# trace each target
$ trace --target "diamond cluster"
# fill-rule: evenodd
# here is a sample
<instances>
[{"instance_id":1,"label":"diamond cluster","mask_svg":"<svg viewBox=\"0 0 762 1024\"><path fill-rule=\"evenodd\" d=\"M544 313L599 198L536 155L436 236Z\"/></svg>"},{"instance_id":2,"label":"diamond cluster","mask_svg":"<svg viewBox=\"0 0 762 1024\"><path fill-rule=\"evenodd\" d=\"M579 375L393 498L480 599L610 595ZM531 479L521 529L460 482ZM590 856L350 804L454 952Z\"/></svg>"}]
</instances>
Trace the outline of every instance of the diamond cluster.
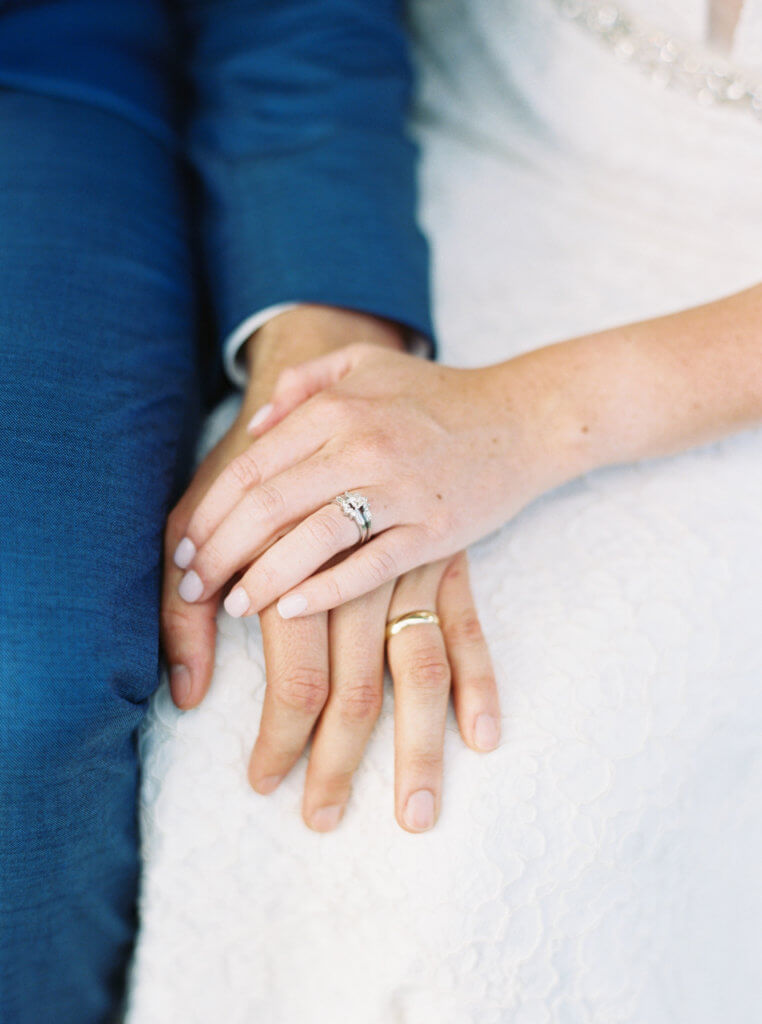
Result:
<instances>
[{"instance_id":1,"label":"diamond cluster","mask_svg":"<svg viewBox=\"0 0 762 1024\"><path fill-rule=\"evenodd\" d=\"M365 496L356 492L345 492L335 497L334 502L341 508L345 515L354 520L360 532L361 543L369 537L371 526L371 515L368 500Z\"/></svg>"},{"instance_id":2,"label":"diamond cluster","mask_svg":"<svg viewBox=\"0 0 762 1024\"><path fill-rule=\"evenodd\" d=\"M617 5L596 0L555 0L561 11L569 19L580 24L610 47L619 59L637 66L659 84L676 87L692 95L701 105L723 104L747 110L762 121L762 77L736 69L716 54L702 51L666 33L641 24Z\"/></svg>"}]
</instances>

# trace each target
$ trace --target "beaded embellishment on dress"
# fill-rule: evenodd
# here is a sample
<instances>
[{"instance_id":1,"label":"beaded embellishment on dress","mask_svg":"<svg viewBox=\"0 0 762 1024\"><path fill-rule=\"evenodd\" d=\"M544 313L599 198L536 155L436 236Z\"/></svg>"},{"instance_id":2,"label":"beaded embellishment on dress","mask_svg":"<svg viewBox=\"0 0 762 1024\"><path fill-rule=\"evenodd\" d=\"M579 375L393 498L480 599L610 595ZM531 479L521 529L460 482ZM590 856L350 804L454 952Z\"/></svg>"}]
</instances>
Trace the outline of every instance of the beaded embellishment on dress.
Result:
<instances>
[{"instance_id":1,"label":"beaded embellishment on dress","mask_svg":"<svg viewBox=\"0 0 762 1024\"><path fill-rule=\"evenodd\" d=\"M563 15L586 29L611 48L618 59L636 65L660 84L677 88L694 96L699 103L708 106L715 104L731 105L751 113L762 121L762 76L734 67L731 62L702 47L684 41L664 31L642 23L616 4L594 0L555 0Z\"/></svg>"}]
</instances>

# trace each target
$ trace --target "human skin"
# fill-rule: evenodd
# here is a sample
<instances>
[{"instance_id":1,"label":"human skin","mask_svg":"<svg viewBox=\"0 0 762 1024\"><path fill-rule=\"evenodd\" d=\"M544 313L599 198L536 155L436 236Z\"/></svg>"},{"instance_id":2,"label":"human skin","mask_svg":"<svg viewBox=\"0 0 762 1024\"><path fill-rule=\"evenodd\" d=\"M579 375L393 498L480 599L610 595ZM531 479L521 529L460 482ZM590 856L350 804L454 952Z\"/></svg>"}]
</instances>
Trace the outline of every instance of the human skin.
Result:
<instances>
[{"instance_id":1,"label":"human skin","mask_svg":"<svg viewBox=\"0 0 762 1024\"><path fill-rule=\"evenodd\" d=\"M444 727L450 692L464 741L475 750L488 751L499 743L500 713L494 675L470 591L465 555L460 555L414 571L329 614L324 612L288 623L270 605L261 611L267 683L259 732L247 770L252 787L262 795L271 793L300 757L310 733L314 733L306 776L302 812L305 822L316 831L329 831L340 822L350 796L352 777L371 734L382 704L386 620L416 608L438 609L442 629L430 624L409 628L389 640L389 660L395 689L395 814L400 826L412 832L424 831L435 823L441 809ZM252 443L245 427L284 369L362 339L365 345L399 351L403 346L398 328L375 318L327 307L301 306L270 321L245 346L249 380L236 421L203 462L167 522L162 607L162 642L170 672L170 690L177 706L188 711L203 701L212 677L219 592L192 606L182 601L176 588L181 575L172 557L193 510L223 470Z\"/></svg>"},{"instance_id":2,"label":"human skin","mask_svg":"<svg viewBox=\"0 0 762 1024\"><path fill-rule=\"evenodd\" d=\"M232 614L251 614L276 601L283 617L307 615L339 606L419 565L445 558L502 525L539 495L596 468L675 453L762 422L762 284L682 312L550 344L502 363L478 369L454 369L368 346L351 346L281 375L265 412L251 429L256 439L219 478L190 517L187 533L196 551L179 589L187 601L212 595L244 564L250 566L225 600ZM329 499L339 491L358 488L368 497L373 514L373 538L328 569L321 568L356 541L356 528ZM296 522L276 543L272 538Z\"/></svg>"}]
</instances>

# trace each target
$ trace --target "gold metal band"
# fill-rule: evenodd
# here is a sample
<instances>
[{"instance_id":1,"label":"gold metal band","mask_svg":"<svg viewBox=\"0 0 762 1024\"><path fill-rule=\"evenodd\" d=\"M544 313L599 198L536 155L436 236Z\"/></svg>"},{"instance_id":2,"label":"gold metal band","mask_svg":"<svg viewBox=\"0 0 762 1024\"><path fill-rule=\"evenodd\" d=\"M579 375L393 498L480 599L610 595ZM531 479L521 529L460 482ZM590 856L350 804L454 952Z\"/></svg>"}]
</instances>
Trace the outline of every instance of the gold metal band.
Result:
<instances>
[{"instance_id":1,"label":"gold metal band","mask_svg":"<svg viewBox=\"0 0 762 1024\"><path fill-rule=\"evenodd\" d=\"M427 610L416 610L397 616L388 622L386 628L386 638L388 639L398 633L403 629L409 626L421 624L433 624L439 626L440 622L438 615L435 612Z\"/></svg>"}]
</instances>

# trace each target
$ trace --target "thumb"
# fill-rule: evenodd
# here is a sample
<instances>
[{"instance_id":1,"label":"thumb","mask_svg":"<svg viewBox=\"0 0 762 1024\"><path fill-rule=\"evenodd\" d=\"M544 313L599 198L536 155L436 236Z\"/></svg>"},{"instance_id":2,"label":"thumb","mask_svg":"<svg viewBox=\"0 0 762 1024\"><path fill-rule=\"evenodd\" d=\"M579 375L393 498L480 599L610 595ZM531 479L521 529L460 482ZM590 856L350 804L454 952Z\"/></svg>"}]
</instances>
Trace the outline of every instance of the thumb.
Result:
<instances>
[{"instance_id":1,"label":"thumb","mask_svg":"<svg viewBox=\"0 0 762 1024\"><path fill-rule=\"evenodd\" d=\"M247 432L253 436L257 436L274 426L298 406L319 392L339 382L358 362L367 346L360 344L352 344L311 360L284 369L278 376L269 402L258 410L247 425Z\"/></svg>"}]
</instances>

